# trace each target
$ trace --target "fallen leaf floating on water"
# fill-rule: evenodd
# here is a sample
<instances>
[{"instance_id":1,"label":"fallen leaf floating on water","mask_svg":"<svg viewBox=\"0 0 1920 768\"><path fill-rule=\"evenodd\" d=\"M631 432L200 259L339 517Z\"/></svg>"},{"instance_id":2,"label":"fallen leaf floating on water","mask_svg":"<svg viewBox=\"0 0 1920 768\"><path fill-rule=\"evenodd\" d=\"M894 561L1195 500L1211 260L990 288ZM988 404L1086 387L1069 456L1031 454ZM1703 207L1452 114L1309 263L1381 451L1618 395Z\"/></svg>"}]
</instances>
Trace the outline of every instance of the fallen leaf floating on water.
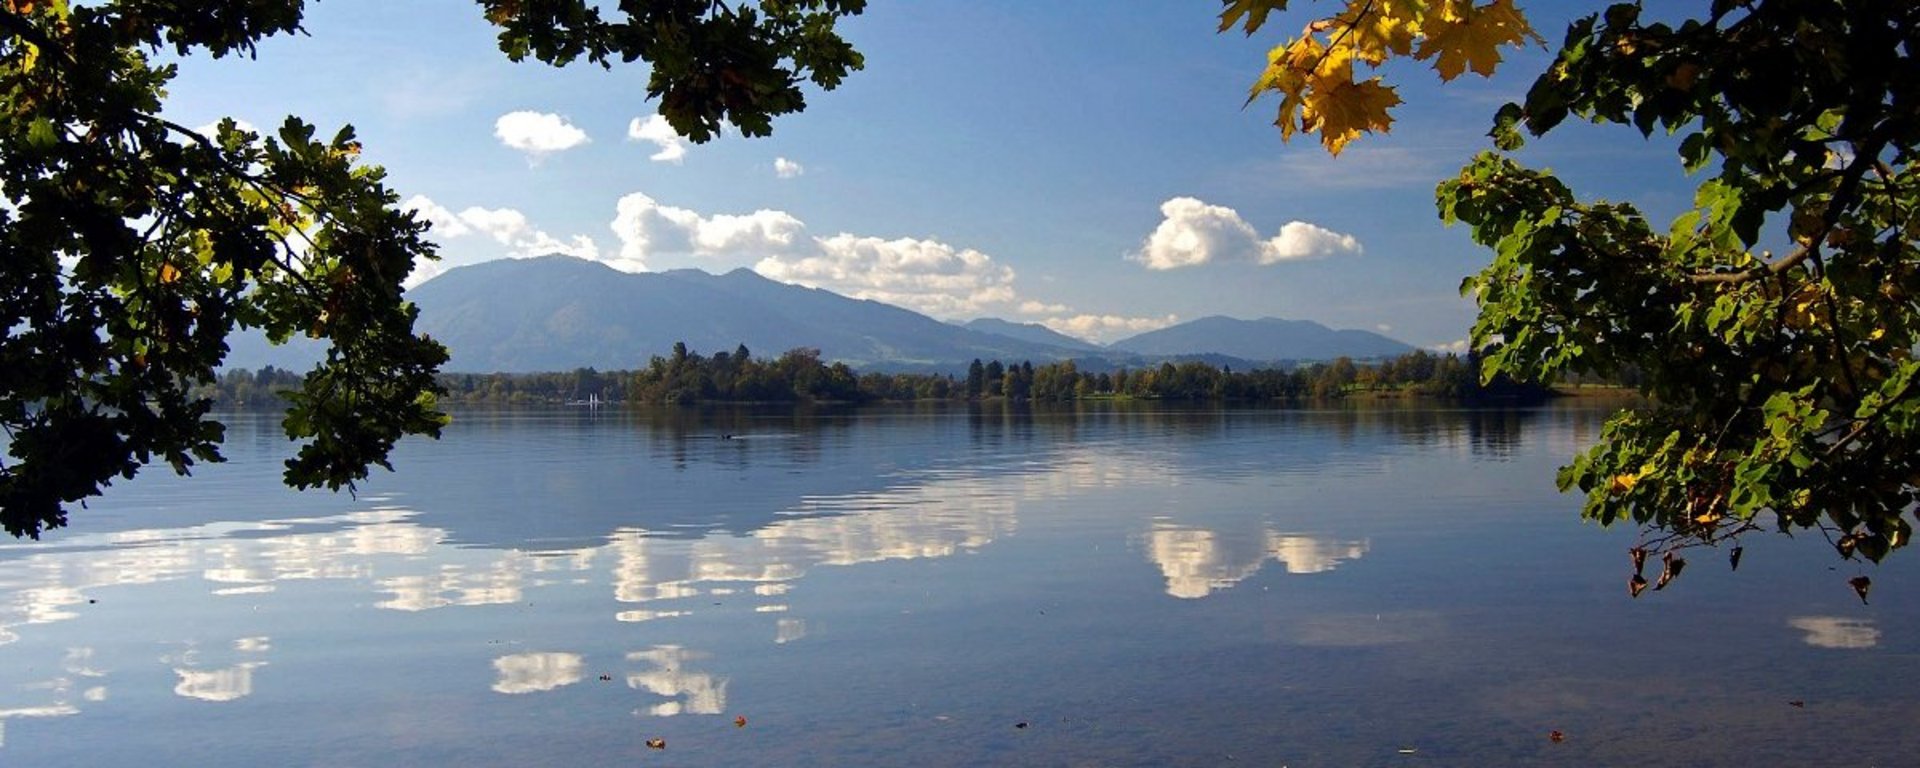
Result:
<instances>
[{"instance_id":1,"label":"fallen leaf floating on water","mask_svg":"<svg viewBox=\"0 0 1920 768\"><path fill-rule=\"evenodd\" d=\"M1023 721L1018 722L1013 726L1017 729L1024 729L1028 727L1030 723Z\"/></svg>"},{"instance_id":2,"label":"fallen leaf floating on water","mask_svg":"<svg viewBox=\"0 0 1920 768\"><path fill-rule=\"evenodd\" d=\"M1633 563L1636 576L1643 574L1647 552L1643 547L1635 547L1630 550L1630 556Z\"/></svg>"},{"instance_id":3,"label":"fallen leaf floating on water","mask_svg":"<svg viewBox=\"0 0 1920 768\"><path fill-rule=\"evenodd\" d=\"M1788 702L1790 706L1797 708L1804 708L1806 703L1802 700L1792 700Z\"/></svg>"},{"instance_id":4,"label":"fallen leaf floating on water","mask_svg":"<svg viewBox=\"0 0 1920 768\"><path fill-rule=\"evenodd\" d=\"M646 740L645 745L650 748L662 750L666 748L666 743L664 739L660 738L651 738Z\"/></svg>"},{"instance_id":5,"label":"fallen leaf floating on water","mask_svg":"<svg viewBox=\"0 0 1920 768\"><path fill-rule=\"evenodd\" d=\"M1631 577L1629 584L1630 596L1636 598L1647 588L1648 583L1643 576L1637 574Z\"/></svg>"},{"instance_id":6,"label":"fallen leaf floating on water","mask_svg":"<svg viewBox=\"0 0 1920 768\"><path fill-rule=\"evenodd\" d=\"M1398 750L1399 755L1412 755L1417 753L1417 748L1411 747L1403 747Z\"/></svg>"},{"instance_id":7,"label":"fallen leaf floating on water","mask_svg":"<svg viewBox=\"0 0 1920 768\"><path fill-rule=\"evenodd\" d=\"M1729 559L1730 561L1730 570L1737 571L1743 552L1744 548L1740 546L1736 546L1731 550Z\"/></svg>"},{"instance_id":8,"label":"fallen leaf floating on water","mask_svg":"<svg viewBox=\"0 0 1920 768\"><path fill-rule=\"evenodd\" d=\"M1554 730L1550 732L1549 737L1550 741L1554 743L1561 743L1565 740L1565 736L1560 730Z\"/></svg>"},{"instance_id":9,"label":"fallen leaf floating on water","mask_svg":"<svg viewBox=\"0 0 1920 768\"><path fill-rule=\"evenodd\" d=\"M605 674L601 674L598 678L600 681L607 682L611 681L613 679L611 675Z\"/></svg>"},{"instance_id":10,"label":"fallen leaf floating on water","mask_svg":"<svg viewBox=\"0 0 1920 768\"><path fill-rule=\"evenodd\" d=\"M1676 557L1669 551L1663 558L1663 571L1656 581L1654 587L1654 591L1660 591L1679 575L1686 565L1686 559Z\"/></svg>"},{"instance_id":11,"label":"fallen leaf floating on water","mask_svg":"<svg viewBox=\"0 0 1920 768\"><path fill-rule=\"evenodd\" d=\"M1863 604L1867 604L1867 599L1869 591L1871 587L1871 579L1863 575L1854 577L1848 581L1861 600Z\"/></svg>"},{"instance_id":12,"label":"fallen leaf floating on water","mask_svg":"<svg viewBox=\"0 0 1920 768\"><path fill-rule=\"evenodd\" d=\"M739 728L744 728L747 724L747 719L743 716L737 716L734 720L734 725Z\"/></svg>"}]
</instances>

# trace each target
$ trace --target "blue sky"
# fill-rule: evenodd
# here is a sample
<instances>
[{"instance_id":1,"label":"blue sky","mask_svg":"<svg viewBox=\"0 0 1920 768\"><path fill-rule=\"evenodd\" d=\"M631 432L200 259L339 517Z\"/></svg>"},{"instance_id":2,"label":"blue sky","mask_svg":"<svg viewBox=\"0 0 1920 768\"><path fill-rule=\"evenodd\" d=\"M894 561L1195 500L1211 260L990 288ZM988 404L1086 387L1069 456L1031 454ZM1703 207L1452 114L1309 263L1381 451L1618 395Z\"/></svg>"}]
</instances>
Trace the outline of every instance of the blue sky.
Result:
<instances>
[{"instance_id":1,"label":"blue sky","mask_svg":"<svg viewBox=\"0 0 1920 768\"><path fill-rule=\"evenodd\" d=\"M499 52L477 4L465 0L328 0L309 4L306 37L274 39L254 59L188 59L171 89L168 114L191 126L230 116L264 128L296 114L328 131L351 122L399 195L436 221L442 270L495 258L569 252L633 270L754 268L770 277L896 303L949 321L996 315L1104 342L1199 316L1283 317L1380 332L1435 349L1464 340L1474 312L1456 287L1488 258L1461 229L1443 228L1433 206L1433 187L1489 144L1484 134L1499 103L1518 97L1549 59L1545 49L1516 50L1494 80L1469 75L1444 86L1420 64L1390 65L1384 72L1405 99L1391 135L1364 137L1336 160L1309 140L1283 144L1271 123L1273 101L1241 107L1267 51L1328 4L1306 4L1253 37L1217 32L1216 3L1094 0L880 0L843 29L868 62L837 91L810 93L807 111L776 121L772 138L723 137L703 146L673 141L648 124L644 69L510 63ZM1691 196L1666 143L1647 143L1629 130L1573 126L1527 148L1521 159L1557 170L1586 195L1640 201L1659 219L1674 214ZM1556 43L1580 3L1522 3L1543 35Z\"/></svg>"}]
</instances>

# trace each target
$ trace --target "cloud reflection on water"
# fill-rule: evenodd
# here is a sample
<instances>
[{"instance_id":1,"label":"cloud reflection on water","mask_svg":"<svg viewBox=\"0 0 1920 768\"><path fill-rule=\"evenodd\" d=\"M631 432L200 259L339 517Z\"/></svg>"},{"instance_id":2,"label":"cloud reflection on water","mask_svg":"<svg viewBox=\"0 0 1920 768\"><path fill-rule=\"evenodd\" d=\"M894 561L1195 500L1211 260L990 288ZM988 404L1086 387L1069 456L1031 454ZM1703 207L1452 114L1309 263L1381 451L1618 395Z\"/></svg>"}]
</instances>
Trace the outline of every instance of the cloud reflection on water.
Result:
<instances>
[{"instance_id":1,"label":"cloud reflection on water","mask_svg":"<svg viewBox=\"0 0 1920 768\"><path fill-rule=\"evenodd\" d=\"M230 667L212 670L179 668L173 670L179 679L174 689L175 694L184 697L213 702L230 702L250 695L253 691L253 670L265 666L265 662L246 662Z\"/></svg>"},{"instance_id":2,"label":"cloud reflection on water","mask_svg":"<svg viewBox=\"0 0 1920 768\"><path fill-rule=\"evenodd\" d=\"M1269 559L1280 562L1288 574L1314 574L1333 570L1342 563L1365 556L1371 546L1369 540L1343 540L1327 537L1262 530L1246 535L1221 533L1213 530L1180 525L1164 519L1156 520L1148 536L1148 557L1158 565L1167 582L1166 594L1183 599L1203 598L1217 590L1229 588L1258 572Z\"/></svg>"},{"instance_id":3,"label":"cloud reflection on water","mask_svg":"<svg viewBox=\"0 0 1920 768\"><path fill-rule=\"evenodd\" d=\"M1789 625L1806 633L1802 639L1809 646L1833 649L1864 649L1876 647L1879 643L1882 634L1881 630L1873 626L1873 620L1828 616L1805 616L1789 619Z\"/></svg>"},{"instance_id":4,"label":"cloud reflection on water","mask_svg":"<svg viewBox=\"0 0 1920 768\"><path fill-rule=\"evenodd\" d=\"M806 618L790 615L794 588L815 567L948 557L979 550L1018 531L1022 508L1041 502L1180 485L1179 471L1160 456L1069 444L1054 451L1029 455L1014 466L931 468L880 478L880 489L802 497L761 528L696 536L631 527L614 529L595 545L560 549L450 547L448 530L420 524L418 512L381 499L382 506L335 516L202 525L71 537L56 546L0 562L0 644L10 641L25 627L80 619L92 596L110 588L174 584L172 601L206 596L267 595L290 582L334 580L380 597L362 604L400 613L530 602L540 589L604 589L618 607L608 617L619 622L656 621L715 611L762 617L772 644L799 642L810 633ZM1195 599L1239 583L1272 560L1294 574L1323 573L1367 554L1368 540L1290 533L1260 515L1244 533L1194 512L1188 520L1162 519L1148 523L1149 557L1168 578L1168 594ZM638 710L647 715L716 714L725 707L726 677L686 668L701 652L664 643L626 657L651 667L625 676L629 686L665 699ZM493 691L509 695L552 691L579 682L585 673L582 654L556 650L495 656ZM191 652L170 660L177 696L224 703L250 696L263 659L245 657L215 666L200 665ZM73 686L64 685L45 703L3 712L69 713L78 711ZM266 636L250 635L235 642L236 653L259 654L272 648ZM702 596L728 597L709 606ZM1117 524L1137 525L1130 513Z\"/></svg>"},{"instance_id":5,"label":"cloud reflection on water","mask_svg":"<svg viewBox=\"0 0 1920 768\"><path fill-rule=\"evenodd\" d=\"M639 714L663 717L685 714L715 715L725 711L727 679L710 673L689 671L684 668L688 662L706 659L706 654L674 645L660 645L647 650L627 654L628 661L649 663L653 668L626 675L626 683L629 688L646 691L669 700L635 711Z\"/></svg>"},{"instance_id":6,"label":"cloud reflection on water","mask_svg":"<svg viewBox=\"0 0 1920 768\"><path fill-rule=\"evenodd\" d=\"M501 656L494 659L492 665L499 677L491 689L498 693L514 695L554 690L580 681L583 675L584 663L580 654L559 652L531 652Z\"/></svg>"}]
</instances>

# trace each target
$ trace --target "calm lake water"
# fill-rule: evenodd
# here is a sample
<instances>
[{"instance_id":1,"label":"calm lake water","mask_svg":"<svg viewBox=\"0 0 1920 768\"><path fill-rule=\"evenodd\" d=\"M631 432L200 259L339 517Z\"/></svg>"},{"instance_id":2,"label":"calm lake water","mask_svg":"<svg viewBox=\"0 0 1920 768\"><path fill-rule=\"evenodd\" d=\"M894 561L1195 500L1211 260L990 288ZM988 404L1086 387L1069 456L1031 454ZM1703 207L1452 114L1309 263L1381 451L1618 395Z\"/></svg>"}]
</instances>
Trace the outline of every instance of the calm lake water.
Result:
<instances>
[{"instance_id":1,"label":"calm lake water","mask_svg":"<svg viewBox=\"0 0 1920 768\"><path fill-rule=\"evenodd\" d=\"M1910 552L1881 568L1840 562L1818 541L1751 536L1740 571L1705 549L1668 591L1627 599L1629 530L1605 531L1577 520L1578 500L1553 491L1553 469L1595 435L1607 409L1576 401L1533 410L1471 411L1395 406L1327 410L1132 408L461 412L442 441L411 441L359 496L287 492L277 481L287 448L271 418L232 416L228 462L183 481L156 472L116 488L43 542L0 546L0 766L178 766L1519 765L1920 765L1920 568ZM1845 580L1865 572L1876 580L1871 606L1856 600Z\"/></svg>"}]
</instances>

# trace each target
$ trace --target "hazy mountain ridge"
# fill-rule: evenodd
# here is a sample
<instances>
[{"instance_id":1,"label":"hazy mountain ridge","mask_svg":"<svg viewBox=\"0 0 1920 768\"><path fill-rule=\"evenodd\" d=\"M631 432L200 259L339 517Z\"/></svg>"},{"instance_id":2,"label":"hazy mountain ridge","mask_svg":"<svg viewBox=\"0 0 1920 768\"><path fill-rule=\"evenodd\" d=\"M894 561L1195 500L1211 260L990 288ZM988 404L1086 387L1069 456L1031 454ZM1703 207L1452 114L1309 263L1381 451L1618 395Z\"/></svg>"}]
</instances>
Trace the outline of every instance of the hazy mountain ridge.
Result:
<instances>
[{"instance_id":1,"label":"hazy mountain ridge","mask_svg":"<svg viewBox=\"0 0 1920 768\"><path fill-rule=\"evenodd\" d=\"M414 289L409 296L422 308L418 329L447 344L453 356L444 370L473 372L563 370L581 367L612 369L643 367L651 356L667 353L676 341L706 355L745 344L754 355L771 357L797 347L819 348L824 357L862 367L890 364L943 364L975 358L1051 360L1070 358L1073 350L970 331L895 306L844 297L827 291L775 282L743 268L719 276L696 270L630 274L591 261L554 256L533 259L493 261L452 270Z\"/></svg>"},{"instance_id":2,"label":"hazy mountain ridge","mask_svg":"<svg viewBox=\"0 0 1920 768\"><path fill-rule=\"evenodd\" d=\"M796 347L819 348L823 357L870 371L959 372L973 359L1042 362L1073 359L1088 371L1157 364L1164 360L1199 360L1242 368L1262 362L1395 356L1413 347L1366 331L1335 331L1310 321L1202 319L1100 346L1035 325L988 318L953 325L889 304L773 281L745 268L718 275L691 269L629 274L596 262L562 256L491 261L453 269L408 292L421 311L417 329L446 344L452 354L446 372L539 372L591 367L604 370L637 369L681 341L700 354L730 351L743 344L757 357L773 357ZM320 357L317 343L271 348L255 335L235 337L226 366L257 369L265 364L302 370Z\"/></svg>"},{"instance_id":3,"label":"hazy mountain ridge","mask_svg":"<svg viewBox=\"0 0 1920 768\"><path fill-rule=\"evenodd\" d=\"M1413 346L1370 331L1354 330L1335 330L1310 321L1269 318L1246 320L1217 316L1211 316L1115 341L1107 349L1147 356L1186 355L1210 353L1257 361L1293 360L1298 361L1329 360L1344 356L1357 359L1392 357L1416 351Z\"/></svg>"},{"instance_id":4,"label":"hazy mountain ridge","mask_svg":"<svg viewBox=\"0 0 1920 768\"><path fill-rule=\"evenodd\" d=\"M978 318L959 325L971 330L999 335L1034 343L1049 344L1096 353L1106 351L1106 347L1058 332L1037 323L1018 323L996 318Z\"/></svg>"}]
</instances>

